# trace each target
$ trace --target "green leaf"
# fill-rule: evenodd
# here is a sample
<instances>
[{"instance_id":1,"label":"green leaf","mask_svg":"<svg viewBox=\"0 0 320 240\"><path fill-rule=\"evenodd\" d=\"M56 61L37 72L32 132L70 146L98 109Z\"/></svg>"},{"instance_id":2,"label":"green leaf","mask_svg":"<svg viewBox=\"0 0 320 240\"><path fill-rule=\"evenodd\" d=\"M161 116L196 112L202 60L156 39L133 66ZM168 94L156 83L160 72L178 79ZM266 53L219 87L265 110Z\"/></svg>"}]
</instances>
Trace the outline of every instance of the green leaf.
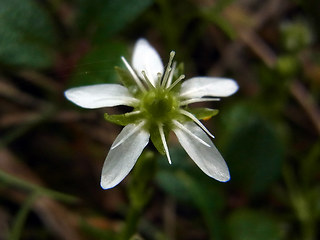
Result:
<instances>
[{"instance_id":1,"label":"green leaf","mask_svg":"<svg viewBox=\"0 0 320 240\"><path fill-rule=\"evenodd\" d=\"M283 239L281 229L279 223L272 218L265 214L260 212L255 212L251 210L240 210L233 213L228 220L228 225L229 231L228 231L231 240L278 240Z\"/></svg>"},{"instance_id":2,"label":"green leaf","mask_svg":"<svg viewBox=\"0 0 320 240\"><path fill-rule=\"evenodd\" d=\"M92 38L97 42L104 42L108 38L121 30L134 20L145 10L153 3L153 0L116 0L118 1L110 0L78 0L79 4L79 15L78 22L82 30L92 33Z\"/></svg>"},{"instance_id":3,"label":"green leaf","mask_svg":"<svg viewBox=\"0 0 320 240\"><path fill-rule=\"evenodd\" d=\"M109 41L104 43L103 45L99 45L92 48L78 63L69 83L70 87L73 86L78 86L95 84L106 83L113 83L117 82L118 78L114 67L121 64L121 56L126 54L126 45L120 42L113 42Z\"/></svg>"},{"instance_id":4,"label":"green leaf","mask_svg":"<svg viewBox=\"0 0 320 240\"><path fill-rule=\"evenodd\" d=\"M193 114L197 118L201 120L207 120L216 115L219 113L219 110L215 109L205 108L188 108L187 111Z\"/></svg>"},{"instance_id":5,"label":"green leaf","mask_svg":"<svg viewBox=\"0 0 320 240\"><path fill-rule=\"evenodd\" d=\"M130 112L128 113L116 115L110 115L106 113L104 115L105 120L110 121L108 122L114 123L118 125L125 126L127 125L135 122L141 117L140 114L131 114Z\"/></svg>"},{"instance_id":6,"label":"green leaf","mask_svg":"<svg viewBox=\"0 0 320 240\"><path fill-rule=\"evenodd\" d=\"M227 160L232 178L233 183L242 185L243 189L250 193L257 194L262 192L273 182L280 176L284 157L284 147L273 127L265 120L257 115L251 115L246 118L239 116L237 125L238 129L230 136L225 153L225 159Z\"/></svg>"},{"instance_id":7,"label":"green leaf","mask_svg":"<svg viewBox=\"0 0 320 240\"><path fill-rule=\"evenodd\" d=\"M57 37L54 25L48 14L36 1L26 0L0 0L0 63L6 66L23 67L38 68L36 69L46 68L52 65L54 60L54 49L57 42Z\"/></svg>"}]
</instances>

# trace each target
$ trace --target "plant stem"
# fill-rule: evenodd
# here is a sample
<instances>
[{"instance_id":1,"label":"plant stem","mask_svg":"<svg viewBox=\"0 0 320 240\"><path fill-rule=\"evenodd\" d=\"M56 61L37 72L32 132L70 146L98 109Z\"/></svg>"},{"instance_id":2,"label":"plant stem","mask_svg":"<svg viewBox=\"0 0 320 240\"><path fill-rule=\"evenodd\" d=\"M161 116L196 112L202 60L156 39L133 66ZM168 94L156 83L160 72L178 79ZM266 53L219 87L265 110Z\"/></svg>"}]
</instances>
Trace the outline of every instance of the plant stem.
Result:
<instances>
[{"instance_id":1,"label":"plant stem","mask_svg":"<svg viewBox=\"0 0 320 240\"><path fill-rule=\"evenodd\" d=\"M150 186L155 174L156 164L155 153L149 151L142 154L138 160L136 165L131 175L132 177L131 181L129 185L128 193L129 195L130 205L127 213L125 226L119 236L119 240L127 240L131 238L137 231L138 225L144 208L149 201L152 195L152 190Z\"/></svg>"},{"instance_id":2,"label":"plant stem","mask_svg":"<svg viewBox=\"0 0 320 240\"><path fill-rule=\"evenodd\" d=\"M301 225L301 230L302 234L301 239L306 240L315 240L315 232L316 234L315 225L315 220L313 216L312 207L310 200L307 195L308 189L304 190L299 186L295 183L293 173L291 168L287 165L284 169L284 178L286 183L290 198L292 206Z\"/></svg>"},{"instance_id":3,"label":"plant stem","mask_svg":"<svg viewBox=\"0 0 320 240\"><path fill-rule=\"evenodd\" d=\"M130 239L135 232L136 232L141 214L141 210L143 209L139 209L131 207L130 207L126 217L126 225L121 234L120 237L121 240Z\"/></svg>"}]
</instances>

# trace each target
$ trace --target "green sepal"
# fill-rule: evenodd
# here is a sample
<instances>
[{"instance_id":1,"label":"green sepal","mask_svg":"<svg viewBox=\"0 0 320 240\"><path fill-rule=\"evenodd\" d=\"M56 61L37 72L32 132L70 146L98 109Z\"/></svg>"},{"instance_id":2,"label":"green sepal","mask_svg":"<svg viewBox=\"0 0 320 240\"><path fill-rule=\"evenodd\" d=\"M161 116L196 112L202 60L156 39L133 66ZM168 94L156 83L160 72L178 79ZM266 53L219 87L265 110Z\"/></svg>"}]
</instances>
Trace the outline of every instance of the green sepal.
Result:
<instances>
[{"instance_id":1,"label":"green sepal","mask_svg":"<svg viewBox=\"0 0 320 240\"><path fill-rule=\"evenodd\" d=\"M161 138L158 126L154 125L156 126L150 127L150 138L153 144L157 150L160 154L165 155L165 151ZM166 140L169 132L169 130L164 127L164 132Z\"/></svg>"},{"instance_id":2,"label":"green sepal","mask_svg":"<svg viewBox=\"0 0 320 240\"><path fill-rule=\"evenodd\" d=\"M129 91L133 96L137 96L139 93L139 89L136 83L130 73L126 70L116 66L115 69L119 77L121 82Z\"/></svg>"},{"instance_id":3,"label":"green sepal","mask_svg":"<svg viewBox=\"0 0 320 240\"><path fill-rule=\"evenodd\" d=\"M204 108L188 108L187 111L194 115L197 119L201 120L205 120L209 119L214 116L218 114L219 112L220 111L216 109Z\"/></svg>"},{"instance_id":4,"label":"green sepal","mask_svg":"<svg viewBox=\"0 0 320 240\"><path fill-rule=\"evenodd\" d=\"M128 113L116 115L110 115L107 113L104 114L104 116L105 120L109 121L109 122L117 124L122 126L126 126L127 125L135 122L141 117L140 114L130 114L130 112Z\"/></svg>"}]
</instances>

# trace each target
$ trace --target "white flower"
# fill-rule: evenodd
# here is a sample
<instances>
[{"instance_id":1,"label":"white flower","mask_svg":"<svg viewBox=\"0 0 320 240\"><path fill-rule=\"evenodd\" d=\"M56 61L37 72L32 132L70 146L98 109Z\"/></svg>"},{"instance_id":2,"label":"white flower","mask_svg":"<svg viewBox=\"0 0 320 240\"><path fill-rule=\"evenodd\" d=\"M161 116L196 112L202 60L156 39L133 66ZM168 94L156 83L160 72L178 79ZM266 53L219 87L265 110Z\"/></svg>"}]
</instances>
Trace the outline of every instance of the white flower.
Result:
<instances>
[{"instance_id":1,"label":"white flower","mask_svg":"<svg viewBox=\"0 0 320 240\"><path fill-rule=\"evenodd\" d=\"M219 181L224 182L230 179L229 170L224 160L208 136L214 137L199 120L213 115L218 111L206 108L196 109L189 108L188 104L207 101L216 101L220 98L211 98L229 96L237 91L238 87L237 83L231 79L207 77L195 77L182 82L184 75L179 75L179 69L173 59L175 53L171 51L169 63L165 69L156 50L145 39L139 39L133 49L132 68L123 56L122 59L128 71L117 69L124 86L117 84L102 84L72 88L64 92L67 99L84 108L92 108L109 107L121 105L126 105L134 108L132 112L121 115L105 115L106 119L125 126L112 145L104 163L101 179L101 187L105 189L112 188L122 181L130 171L148 143L150 138L160 153L165 153L170 164L171 160L166 140L168 133L173 130L183 148L204 173Z\"/></svg>"}]
</instances>

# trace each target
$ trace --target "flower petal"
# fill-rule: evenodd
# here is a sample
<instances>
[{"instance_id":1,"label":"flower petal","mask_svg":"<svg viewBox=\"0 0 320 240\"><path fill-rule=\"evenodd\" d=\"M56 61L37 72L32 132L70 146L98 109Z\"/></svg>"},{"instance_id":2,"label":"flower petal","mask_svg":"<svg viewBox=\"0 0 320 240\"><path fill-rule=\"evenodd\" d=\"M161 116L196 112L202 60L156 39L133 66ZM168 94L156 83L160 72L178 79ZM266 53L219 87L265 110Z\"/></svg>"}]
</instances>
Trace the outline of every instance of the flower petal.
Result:
<instances>
[{"instance_id":1,"label":"flower petal","mask_svg":"<svg viewBox=\"0 0 320 240\"><path fill-rule=\"evenodd\" d=\"M202 142L195 141L195 139L185 132L179 128L173 129L180 143L185 150L192 159L198 166L201 170L209 176L219 181L224 182L229 181L230 177L229 171L226 163L221 155L209 138L202 130L202 129L192 122L188 122L183 124L183 125L198 137L204 141L204 142L209 143L210 147L208 147L201 143Z\"/></svg>"},{"instance_id":2,"label":"flower petal","mask_svg":"<svg viewBox=\"0 0 320 240\"><path fill-rule=\"evenodd\" d=\"M159 55L155 49L144 39L139 39L136 43L134 48L132 60L132 65L141 79L145 79L141 71L145 71L146 75L150 81L153 85L154 87L158 79L157 73L158 74L159 73L163 74L164 69L163 64Z\"/></svg>"},{"instance_id":3,"label":"flower petal","mask_svg":"<svg viewBox=\"0 0 320 240\"><path fill-rule=\"evenodd\" d=\"M133 106L138 100L133 97L129 92L128 89L118 84L97 84L97 85L77 87L69 89L70 90L65 91L65 95L67 99L80 106L84 108L89 108L89 109L105 107L109 107L121 105Z\"/></svg>"},{"instance_id":4,"label":"flower petal","mask_svg":"<svg viewBox=\"0 0 320 240\"><path fill-rule=\"evenodd\" d=\"M181 87L180 96L184 98L198 98L206 96L219 97L224 97L229 96L236 92L238 89L238 85L235 80L223 78L203 77L194 77L183 82Z\"/></svg>"},{"instance_id":5,"label":"flower petal","mask_svg":"<svg viewBox=\"0 0 320 240\"><path fill-rule=\"evenodd\" d=\"M113 145L118 142L123 138L137 126L136 124L129 124L123 129L114 142L106 158L102 171L101 180L101 187L104 189L108 189L113 187L120 183L128 174L131 170L136 162L138 158L149 141L150 134L142 128L134 134L128 138L121 144L115 148L111 149Z\"/></svg>"}]
</instances>

